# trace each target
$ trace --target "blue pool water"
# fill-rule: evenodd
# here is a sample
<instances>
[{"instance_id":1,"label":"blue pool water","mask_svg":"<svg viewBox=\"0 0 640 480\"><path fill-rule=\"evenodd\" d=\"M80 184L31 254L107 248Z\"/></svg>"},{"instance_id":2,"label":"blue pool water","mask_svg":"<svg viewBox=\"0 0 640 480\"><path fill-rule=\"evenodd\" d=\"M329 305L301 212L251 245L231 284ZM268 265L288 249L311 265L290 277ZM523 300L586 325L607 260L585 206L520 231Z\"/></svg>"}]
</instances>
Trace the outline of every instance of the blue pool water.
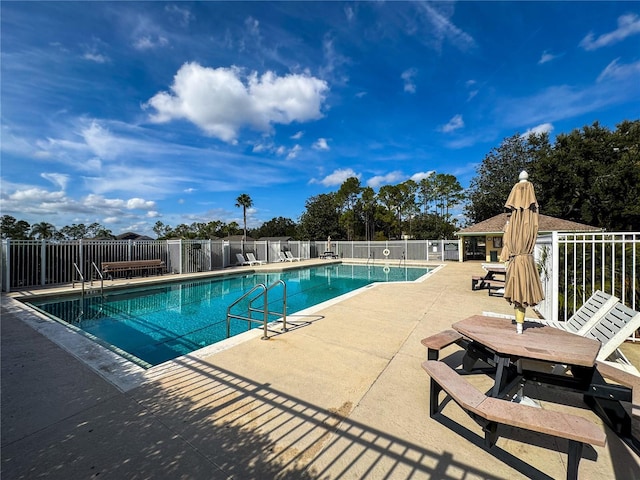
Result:
<instances>
[{"instance_id":1,"label":"blue pool water","mask_svg":"<svg viewBox=\"0 0 640 480\"><path fill-rule=\"evenodd\" d=\"M87 333L98 342L143 366L149 367L194 351L227 338L227 307L257 284L271 285L279 280L285 281L287 290L287 316L375 282L400 281L414 281L428 273L430 268L419 268L334 264L279 272L229 276L140 287L136 289L111 291L102 296L70 297L29 302L34 307ZM269 303L270 321L277 319L283 310L283 287L279 285L269 291ZM230 323L231 337L252 328L260 328L259 324L233 318ZM248 301L235 306L231 313L247 316ZM252 318L263 319L262 313L253 313ZM254 307L263 308L261 300L254 303Z\"/></svg>"}]
</instances>

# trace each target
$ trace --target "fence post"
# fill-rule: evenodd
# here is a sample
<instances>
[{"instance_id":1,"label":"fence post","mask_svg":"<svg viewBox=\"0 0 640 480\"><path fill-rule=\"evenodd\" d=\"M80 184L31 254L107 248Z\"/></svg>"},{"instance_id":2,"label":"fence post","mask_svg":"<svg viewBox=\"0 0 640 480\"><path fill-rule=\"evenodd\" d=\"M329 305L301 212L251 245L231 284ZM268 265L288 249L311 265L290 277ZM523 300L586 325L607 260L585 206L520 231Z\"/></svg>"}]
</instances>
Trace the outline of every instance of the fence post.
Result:
<instances>
[{"instance_id":1,"label":"fence post","mask_svg":"<svg viewBox=\"0 0 640 480\"><path fill-rule=\"evenodd\" d=\"M551 278L552 286L551 290L552 294L551 305L551 321L558 321L558 307L559 301L558 296L560 268L559 265L559 236L557 231L552 231L552 242L551 253L552 257Z\"/></svg>"},{"instance_id":2,"label":"fence post","mask_svg":"<svg viewBox=\"0 0 640 480\"><path fill-rule=\"evenodd\" d=\"M11 256L10 254L11 250L10 245L11 239L6 239L2 242L4 250L3 254L3 259L5 263L4 268L5 277L4 282L4 289L7 293L11 291Z\"/></svg>"},{"instance_id":3,"label":"fence post","mask_svg":"<svg viewBox=\"0 0 640 480\"><path fill-rule=\"evenodd\" d=\"M47 267L46 254L46 240L42 239L41 242L41 250L40 254L41 258L40 266L41 264L40 273L40 280L41 286L46 286L46 276L47 278L46 271Z\"/></svg>"},{"instance_id":4,"label":"fence post","mask_svg":"<svg viewBox=\"0 0 640 480\"><path fill-rule=\"evenodd\" d=\"M85 272L84 271L84 257L83 240L79 239L77 244L78 252L79 266L81 275L84 277ZM75 271L73 274L75 279Z\"/></svg>"}]
</instances>

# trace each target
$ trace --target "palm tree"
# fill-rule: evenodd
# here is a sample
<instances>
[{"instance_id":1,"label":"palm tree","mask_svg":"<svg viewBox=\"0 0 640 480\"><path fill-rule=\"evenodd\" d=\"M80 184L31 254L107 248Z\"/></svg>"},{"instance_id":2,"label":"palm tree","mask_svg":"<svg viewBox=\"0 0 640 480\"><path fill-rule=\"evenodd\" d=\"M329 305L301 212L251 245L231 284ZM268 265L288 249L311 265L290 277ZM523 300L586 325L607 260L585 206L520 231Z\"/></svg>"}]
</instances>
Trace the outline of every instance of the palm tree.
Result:
<instances>
[{"instance_id":1,"label":"palm tree","mask_svg":"<svg viewBox=\"0 0 640 480\"><path fill-rule=\"evenodd\" d=\"M242 240L246 241L247 235L247 225L246 214L247 208L253 207L253 202L249 195L245 194L241 194L236 200L235 207L242 207L243 209L244 236Z\"/></svg>"},{"instance_id":2,"label":"palm tree","mask_svg":"<svg viewBox=\"0 0 640 480\"><path fill-rule=\"evenodd\" d=\"M37 236L41 240L45 239L49 239L53 237L56 230L54 225L50 223L46 222L40 222L32 226L31 233L32 236Z\"/></svg>"}]
</instances>

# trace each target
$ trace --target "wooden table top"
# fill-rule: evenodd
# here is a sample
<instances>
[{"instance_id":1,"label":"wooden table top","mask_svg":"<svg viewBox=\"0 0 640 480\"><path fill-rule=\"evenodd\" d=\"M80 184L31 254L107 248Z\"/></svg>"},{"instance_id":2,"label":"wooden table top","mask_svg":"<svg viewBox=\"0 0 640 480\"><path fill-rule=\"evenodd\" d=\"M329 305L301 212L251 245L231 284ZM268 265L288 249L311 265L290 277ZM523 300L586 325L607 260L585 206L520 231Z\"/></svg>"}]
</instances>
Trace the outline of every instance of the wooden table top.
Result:
<instances>
[{"instance_id":1,"label":"wooden table top","mask_svg":"<svg viewBox=\"0 0 640 480\"><path fill-rule=\"evenodd\" d=\"M590 367L594 366L601 345L598 341L534 322L525 321L523 334L517 334L515 322L510 319L475 315L453 324L453 328L464 336L481 344L500 354L553 362L555 363Z\"/></svg>"}]
</instances>

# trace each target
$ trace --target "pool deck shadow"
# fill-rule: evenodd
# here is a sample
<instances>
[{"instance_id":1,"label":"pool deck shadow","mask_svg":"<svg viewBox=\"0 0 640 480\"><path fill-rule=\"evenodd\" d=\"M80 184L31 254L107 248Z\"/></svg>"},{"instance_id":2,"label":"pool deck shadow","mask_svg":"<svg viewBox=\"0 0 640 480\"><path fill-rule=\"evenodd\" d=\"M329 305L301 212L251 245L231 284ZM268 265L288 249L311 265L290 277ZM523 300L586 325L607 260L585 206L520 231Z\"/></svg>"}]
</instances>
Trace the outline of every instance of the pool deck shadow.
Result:
<instances>
[{"instance_id":1,"label":"pool deck shadow","mask_svg":"<svg viewBox=\"0 0 640 480\"><path fill-rule=\"evenodd\" d=\"M481 429L452 402L433 420L428 415L429 379L420 366L427 354L419 340L468 316L488 311L510 315L513 309L500 297L489 297L486 291L470 291L470 277L481 272L480 262L448 263L423 282L408 284L380 284L314 313L310 324L262 341L258 332L229 347L186 356L150 370L131 369L123 382L110 381L124 367L98 357L104 353L81 342L84 353L61 347L66 340L49 337L48 321L20 308L7 295L2 298L1 347L1 478L6 479L32 478L73 479L78 478L291 479L399 479L482 478L486 479L565 478L568 445L545 436L530 437L517 431L507 435L489 452L483 446ZM640 478L640 459L606 426L607 446L586 449L580 465L580 478ZM600 424L600 420L575 395L556 405L543 402L543 407L573 412ZM624 344L625 353L638 367L640 346ZM485 391L492 382L488 377L474 376L468 379ZM459 358L457 346L444 350L442 357ZM89 367L85 358L97 357Z\"/></svg>"}]
</instances>

